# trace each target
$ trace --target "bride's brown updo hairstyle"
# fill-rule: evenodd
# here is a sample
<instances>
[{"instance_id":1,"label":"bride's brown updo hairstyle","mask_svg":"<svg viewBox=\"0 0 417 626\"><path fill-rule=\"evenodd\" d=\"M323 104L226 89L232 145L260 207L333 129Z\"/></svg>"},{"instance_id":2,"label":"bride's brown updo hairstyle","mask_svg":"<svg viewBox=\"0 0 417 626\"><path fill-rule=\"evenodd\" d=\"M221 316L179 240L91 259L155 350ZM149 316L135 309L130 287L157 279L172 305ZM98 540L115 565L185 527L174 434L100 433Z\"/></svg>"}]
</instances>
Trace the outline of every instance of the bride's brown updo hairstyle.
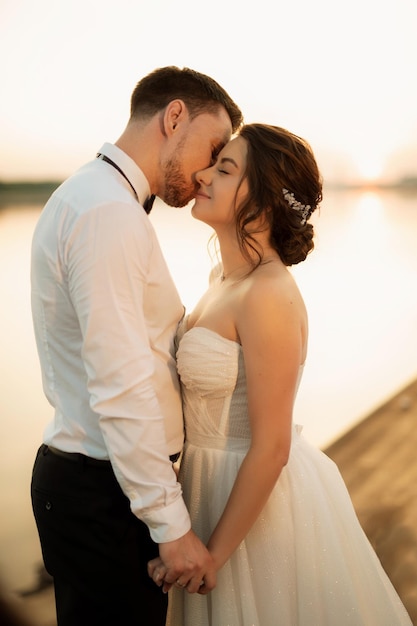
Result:
<instances>
[{"instance_id":1,"label":"bride's brown updo hairstyle","mask_svg":"<svg viewBox=\"0 0 417 626\"><path fill-rule=\"evenodd\" d=\"M256 123L244 125L238 134L245 139L247 144L247 162L245 176L248 182L249 193L237 211L237 232L242 252L246 251L249 246L258 256L262 263L262 252L257 247L251 236L255 220L266 221L271 231L270 242L285 265L290 266L303 261L314 246L313 240L314 230L308 220L322 199L322 179L312 149L306 141L282 128L270 125Z\"/></svg>"}]
</instances>

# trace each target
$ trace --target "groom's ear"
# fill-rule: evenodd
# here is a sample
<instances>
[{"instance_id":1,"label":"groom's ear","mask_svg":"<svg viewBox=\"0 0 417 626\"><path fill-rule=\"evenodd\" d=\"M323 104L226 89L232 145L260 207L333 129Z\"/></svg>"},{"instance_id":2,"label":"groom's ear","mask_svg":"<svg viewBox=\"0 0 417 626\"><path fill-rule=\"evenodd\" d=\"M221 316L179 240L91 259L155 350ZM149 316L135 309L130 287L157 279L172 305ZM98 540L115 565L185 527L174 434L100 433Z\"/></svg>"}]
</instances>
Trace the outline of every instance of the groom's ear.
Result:
<instances>
[{"instance_id":1,"label":"groom's ear","mask_svg":"<svg viewBox=\"0 0 417 626\"><path fill-rule=\"evenodd\" d=\"M177 99L170 102L165 109L163 117L163 134L168 138L178 133L179 129L183 126L184 122L188 121L189 117L188 110L183 100Z\"/></svg>"}]
</instances>

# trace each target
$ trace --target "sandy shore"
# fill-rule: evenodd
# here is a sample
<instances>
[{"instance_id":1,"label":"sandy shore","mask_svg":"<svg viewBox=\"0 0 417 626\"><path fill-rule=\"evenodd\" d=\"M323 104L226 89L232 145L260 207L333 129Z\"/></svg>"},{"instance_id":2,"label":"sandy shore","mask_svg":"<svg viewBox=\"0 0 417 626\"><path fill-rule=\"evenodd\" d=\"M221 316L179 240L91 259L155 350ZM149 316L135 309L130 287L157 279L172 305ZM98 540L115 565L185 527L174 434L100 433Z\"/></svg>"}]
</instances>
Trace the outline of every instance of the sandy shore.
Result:
<instances>
[{"instance_id":1,"label":"sandy shore","mask_svg":"<svg viewBox=\"0 0 417 626\"><path fill-rule=\"evenodd\" d=\"M385 569L410 614L413 624L417 624L417 380L330 446L325 451L338 465L346 483L359 518ZM36 582L41 584L38 591L23 597L13 592L11 599L31 618L33 626L56 626L52 587L39 576Z\"/></svg>"}]
</instances>

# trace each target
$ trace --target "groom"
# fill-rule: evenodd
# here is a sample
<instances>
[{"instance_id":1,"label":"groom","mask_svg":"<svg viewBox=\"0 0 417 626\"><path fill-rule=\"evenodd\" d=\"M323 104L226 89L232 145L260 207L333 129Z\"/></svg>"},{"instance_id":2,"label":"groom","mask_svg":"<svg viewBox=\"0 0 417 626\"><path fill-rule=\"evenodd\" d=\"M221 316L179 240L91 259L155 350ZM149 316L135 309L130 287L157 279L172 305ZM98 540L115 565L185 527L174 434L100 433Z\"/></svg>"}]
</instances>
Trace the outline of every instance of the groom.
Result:
<instances>
[{"instance_id":1,"label":"groom","mask_svg":"<svg viewBox=\"0 0 417 626\"><path fill-rule=\"evenodd\" d=\"M208 166L242 122L242 113L226 92L211 78L186 68L167 67L156 70L139 81L131 97L131 116L116 144L104 144L95 158L80 169L56 190L41 213L33 238L31 278L33 319L45 393L55 411L35 460L32 482L32 502L46 568L54 579L58 626L165 626L167 596L147 575L147 562L159 554L167 569L164 581L170 585L181 577L190 592L196 592L203 578L207 589L215 587L215 574L208 551L190 528L190 521L172 465L183 445L182 411L173 350L173 337L184 311L144 207L148 198L155 193L171 206L184 206L195 196L195 172Z\"/></svg>"}]
</instances>

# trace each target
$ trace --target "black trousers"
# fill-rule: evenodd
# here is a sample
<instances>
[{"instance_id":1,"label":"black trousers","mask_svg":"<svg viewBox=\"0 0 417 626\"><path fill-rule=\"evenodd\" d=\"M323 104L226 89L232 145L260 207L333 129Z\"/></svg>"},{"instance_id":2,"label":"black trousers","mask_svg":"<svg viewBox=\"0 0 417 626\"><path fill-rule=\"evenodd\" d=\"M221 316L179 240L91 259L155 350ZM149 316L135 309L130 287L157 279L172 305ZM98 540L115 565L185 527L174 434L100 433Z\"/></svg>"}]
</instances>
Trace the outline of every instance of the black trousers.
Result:
<instances>
[{"instance_id":1,"label":"black trousers","mask_svg":"<svg viewBox=\"0 0 417 626\"><path fill-rule=\"evenodd\" d=\"M87 457L76 455L76 462L53 454L47 446L41 445L34 464L31 489L33 510L39 534L45 566L54 579L58 626L165 626L167 598L147 575L147 562L158 555L158 546L151 540L147 526L131 513L128 500L122 492L109 462L90 466Z\"/></svg>"}]
</instances>

